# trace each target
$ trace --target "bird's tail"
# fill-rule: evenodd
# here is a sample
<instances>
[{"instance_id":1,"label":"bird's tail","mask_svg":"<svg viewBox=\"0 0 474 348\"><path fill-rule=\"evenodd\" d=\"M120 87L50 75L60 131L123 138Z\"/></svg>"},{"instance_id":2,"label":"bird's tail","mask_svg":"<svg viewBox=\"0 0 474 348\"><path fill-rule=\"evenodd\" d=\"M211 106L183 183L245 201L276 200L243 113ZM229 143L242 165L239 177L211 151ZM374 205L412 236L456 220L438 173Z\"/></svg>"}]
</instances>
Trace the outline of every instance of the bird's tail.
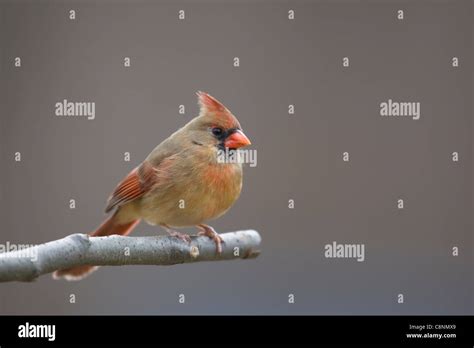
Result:
<instances>
[{"instance_id":1,"label":"bird's tail","mask_svg":"<svg viewBox=\"0 0 474 348\"><path fill-rule=\"evenodd\" d=\"M138 224L140 220L134 220L130 222L122 223L117 223L117 212L108 218L94 231L89 234L91 236L97 236L120 235L128 235L134 228ZM66 269L58 270L53 273L53 278L58 279L63 278L70 281L75 281L80 280L87 276L98 268L98 266L88 265L79 266Z\"/></svg>"}]
</instances>

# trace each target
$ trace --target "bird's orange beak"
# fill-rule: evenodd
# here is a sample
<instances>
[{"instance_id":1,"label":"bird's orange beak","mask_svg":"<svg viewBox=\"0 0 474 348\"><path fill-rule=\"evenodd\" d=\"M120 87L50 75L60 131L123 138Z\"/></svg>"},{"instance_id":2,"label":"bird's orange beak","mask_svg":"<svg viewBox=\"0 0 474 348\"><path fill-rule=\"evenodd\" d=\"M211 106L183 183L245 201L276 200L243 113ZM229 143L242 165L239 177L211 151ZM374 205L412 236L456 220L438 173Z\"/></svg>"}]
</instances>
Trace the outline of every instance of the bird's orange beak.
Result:
<instances>
[{"instance_id":1,"label":"bird's orange beak","mask_svg":"<svg viewBox=\"0 0 474 348\"><path fill-rule=\"evenodd\" d=\"M251 144L250 140L247 137L241 130L236 130L235 132L229 135L226 139L224 143L225 147L232 149L237 149L241 147L247 146Z\"/></svg>"}]
</instances>

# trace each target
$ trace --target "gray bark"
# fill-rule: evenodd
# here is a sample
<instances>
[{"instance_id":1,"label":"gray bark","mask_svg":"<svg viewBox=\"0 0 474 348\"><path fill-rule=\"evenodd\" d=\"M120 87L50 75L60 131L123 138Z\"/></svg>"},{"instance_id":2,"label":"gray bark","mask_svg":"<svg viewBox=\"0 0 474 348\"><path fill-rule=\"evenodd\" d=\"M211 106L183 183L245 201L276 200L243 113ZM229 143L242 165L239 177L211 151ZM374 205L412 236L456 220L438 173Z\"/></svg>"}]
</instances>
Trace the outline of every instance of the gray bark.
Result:
<instances>
[{"instance_id":1,"label":"gray bark","mask_svg":"<svg viewBox=\"0 0 474 348\"><path fill-rule=\"evenodd\" d=\"M258 256L261 238L258 232L253 230L247 230L220 234L224 241L222 245L223 250L221 254L217 254L215 242L205 236L193 236L190 244L173 237L166 236L146 237L128 237L115 235L104 237L90 237L85 234L74 234L61 239L38 245L31 248L10 252L0 253L0 282L15 281L31 281L40 276L61 269L82 265L110 266L131 265L169 265L205 261L212 261L254 258Z\"/></svg>"}]
</instances>

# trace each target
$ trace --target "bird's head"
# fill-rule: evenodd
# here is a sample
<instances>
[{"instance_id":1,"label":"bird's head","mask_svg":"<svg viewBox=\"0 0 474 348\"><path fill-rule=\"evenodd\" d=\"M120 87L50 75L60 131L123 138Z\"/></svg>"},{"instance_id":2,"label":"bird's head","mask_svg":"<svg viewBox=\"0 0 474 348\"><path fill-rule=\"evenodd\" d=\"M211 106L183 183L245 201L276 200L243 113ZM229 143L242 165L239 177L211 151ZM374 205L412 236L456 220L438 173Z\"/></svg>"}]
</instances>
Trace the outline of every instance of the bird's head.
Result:
<instances>
[{"instance_id":1,"label":"bird's head","mask_svg":"<svg viewBox=\"0 0 474 348\"><path fill-rule=\"evenodd\" d=\"M240 124L236 117L221 103L218 100L206 93L199 91L197 93L200 110L200 115L190 122L189 127L193 134L192 142L196 145L215 147L219 149L223 149L228 148L233 150L252 144L243 132Z\"/></svg>"}]
</instances>

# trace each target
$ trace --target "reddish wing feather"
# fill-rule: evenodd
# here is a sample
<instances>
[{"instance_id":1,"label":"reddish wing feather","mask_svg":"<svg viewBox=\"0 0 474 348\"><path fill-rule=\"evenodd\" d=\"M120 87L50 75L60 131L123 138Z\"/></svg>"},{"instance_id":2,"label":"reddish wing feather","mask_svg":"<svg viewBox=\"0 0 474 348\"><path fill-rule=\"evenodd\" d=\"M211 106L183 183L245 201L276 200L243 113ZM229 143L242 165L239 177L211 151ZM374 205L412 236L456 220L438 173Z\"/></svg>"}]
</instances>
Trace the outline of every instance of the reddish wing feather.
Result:
<instances>
[{"instance_id":1,"label":"reddish wing feather","mask_svg":"<svg viewBox=\"0 0 474 348\"><path fill-rule=\"evenodd\" d=\"M145 193L156 183L156 170L150 163L145 161L139 166L131 171L119 184L115 189L109 199L105 211L108 213L116 207L120 206L142 196Z\"/></svg>"}]
</instances>

